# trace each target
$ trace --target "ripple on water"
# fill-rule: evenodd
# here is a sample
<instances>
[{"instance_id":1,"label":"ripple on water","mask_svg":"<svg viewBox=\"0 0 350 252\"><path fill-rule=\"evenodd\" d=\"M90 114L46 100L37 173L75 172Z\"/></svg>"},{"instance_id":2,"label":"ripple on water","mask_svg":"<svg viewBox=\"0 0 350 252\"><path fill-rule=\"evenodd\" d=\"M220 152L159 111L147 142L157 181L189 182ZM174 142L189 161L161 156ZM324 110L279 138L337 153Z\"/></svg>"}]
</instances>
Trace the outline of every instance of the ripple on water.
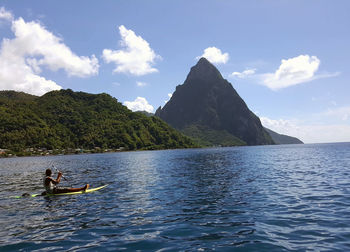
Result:
<instances>
[{"instance_id":1,"label":"ripple on water","mask_svg":"<svg viewBox=\"0 0 350 252\"><path fill-rule=\"evenodd\" d=\"M348 175L350 171L350 144L329 144L324 145L260 146L254 147L159 151L129 152L108 154L0 159L1 172L0 177L0 247L1 251L55 250L82 251L128 250L161 251L167 250L198 251L214 250L227 251L257 251L318 250L345 251L350 250L350 200ZM42 190L41 177L44 170L53 164L62 170L74 185L90 184L95 187L107 183L108 187L102 191L84 195L74 195L69 197L10 199L10 195L19 195L24 192L37 193Z\"/></svg>"}]
</instances>

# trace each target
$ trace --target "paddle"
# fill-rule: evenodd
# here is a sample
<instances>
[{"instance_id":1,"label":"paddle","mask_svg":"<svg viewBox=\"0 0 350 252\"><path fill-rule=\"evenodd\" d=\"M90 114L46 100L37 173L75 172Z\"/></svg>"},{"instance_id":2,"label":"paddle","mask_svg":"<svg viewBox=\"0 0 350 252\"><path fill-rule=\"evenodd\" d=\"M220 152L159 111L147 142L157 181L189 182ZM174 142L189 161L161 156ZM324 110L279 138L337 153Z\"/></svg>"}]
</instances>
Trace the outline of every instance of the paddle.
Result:
<instances>
[{"instance_id":1,"label":"paddle","mask_svg":"<svg viewBox=\"0 0 350 252\"><path fill-rule=\"evenodd\" d=\"M52 166L56 171L57 173L61 172L56 168L56 166L52 164ZM61 176L64 180L68 182L67 178L64 176L63 177L63 173ZM71 187L72 187L72 186L71 185Z\"/></svg>"}]
</instances>

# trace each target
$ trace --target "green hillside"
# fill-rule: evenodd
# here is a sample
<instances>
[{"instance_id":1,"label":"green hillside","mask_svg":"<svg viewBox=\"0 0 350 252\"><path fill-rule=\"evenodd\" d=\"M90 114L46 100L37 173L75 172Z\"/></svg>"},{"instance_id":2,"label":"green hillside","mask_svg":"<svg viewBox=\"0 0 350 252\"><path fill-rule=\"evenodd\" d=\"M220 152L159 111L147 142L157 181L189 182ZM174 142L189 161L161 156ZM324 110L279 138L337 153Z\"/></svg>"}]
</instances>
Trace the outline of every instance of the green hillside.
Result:
<instances>
[{"instance_id":1,"label":"green hillside","mask_svg":"<svg viewBox=\"0 0 350 252\"><path fill-rule=\"evenodd\" d=\"M180 148L196 147L192 140L177 131L158 118L132 112L108 94L92 94L81 92L75 92L68 90L53 91L39 97L12 91L0 91L0 148L13 150L19 152L26 148L36 148L57 149L78 148L85 149L104 148L114 149L123 148L127 150Z\"/></svg>"},{"instance_id":2,"label":"green hillside","mask_svg":"<svg viewBox=\"0 0 350 252\"><path fill-rule=\"evenodd\" d=\"M230 146L242 146L247 144L243 141L224 130L215 130L208 127L206 127L202 125L190 125L182 130L181 132L188 136L192 137L196 142L202 146L210 147L213 146L223 146L221 147Z\"/></svg>"}]
</instances>

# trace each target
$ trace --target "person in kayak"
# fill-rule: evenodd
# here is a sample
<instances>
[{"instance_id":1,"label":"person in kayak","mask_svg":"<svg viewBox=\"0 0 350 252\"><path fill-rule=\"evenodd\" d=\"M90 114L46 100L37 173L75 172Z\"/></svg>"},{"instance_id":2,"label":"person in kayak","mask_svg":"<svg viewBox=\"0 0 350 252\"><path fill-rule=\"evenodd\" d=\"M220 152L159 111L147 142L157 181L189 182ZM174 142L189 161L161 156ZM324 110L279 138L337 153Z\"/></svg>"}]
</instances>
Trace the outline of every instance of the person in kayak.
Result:
<instances>
[{"instance_id":1,"label":"person in kayak","mask_svg":"<svg viewBox=\"0 0 350 252\"><path fill-rule=\"evenodd\" d=\"M51 177L52 173L51 169L46 169L45 176L43 180L44 187L46 192L46 194L55 194L72 192L85 191L89 188L89 184L86 185L86 186L79 188L58 187L57 186L60 182L62 177L62 173L58 171L58 175L56 180Z\"/></svg>"}]
</instances>

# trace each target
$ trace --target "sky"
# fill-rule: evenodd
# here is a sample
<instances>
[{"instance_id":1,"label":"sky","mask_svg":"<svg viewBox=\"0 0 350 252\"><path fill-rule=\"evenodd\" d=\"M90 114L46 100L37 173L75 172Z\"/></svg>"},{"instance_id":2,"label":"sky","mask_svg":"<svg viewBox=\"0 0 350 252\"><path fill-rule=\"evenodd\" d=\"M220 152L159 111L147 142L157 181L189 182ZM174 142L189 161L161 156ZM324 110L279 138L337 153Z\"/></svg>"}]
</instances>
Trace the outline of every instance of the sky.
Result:
<instances>
[{"instance_id":1,"label":"sky","mask_svg":"<svg viewBox=\"0 0 350 252\"><path fill-rule=\"evenodd\" d=\"M239 1L179 0L175 1L149 0L101 1L79 0L72 1L16 0L1 0L0 7L0 90L15 90L40 95L53 90L64 89L94 93L107 93L114 97L132 110L142 110L153 112L168 101L177 86L183 83L191 67L195 65L200 57L205 57L217 67L225 79L230 82L252 111L259 116L263 125L279 133L297 137L306 143L350 142L350 74L349 70L350 48L350 1L346 0L251 0Z\"/></svg>"}]
</instances>

